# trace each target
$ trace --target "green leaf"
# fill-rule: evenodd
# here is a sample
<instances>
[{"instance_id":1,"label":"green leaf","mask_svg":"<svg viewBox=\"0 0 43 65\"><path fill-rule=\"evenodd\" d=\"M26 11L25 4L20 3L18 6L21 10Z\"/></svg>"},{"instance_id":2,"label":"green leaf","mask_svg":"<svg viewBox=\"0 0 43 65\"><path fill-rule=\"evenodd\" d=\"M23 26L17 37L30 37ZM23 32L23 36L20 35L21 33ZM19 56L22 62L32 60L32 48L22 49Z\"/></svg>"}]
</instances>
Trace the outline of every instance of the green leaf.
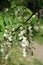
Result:
<instances>
[{"instance_id":1,"label":"green leaf","mask_svg":"<svg viewBox=\"0 0 43 65\"><path fill-rule=\"evenodd\" d=\"M0 32L0 39L2 42L3 38L3 32Z\"/></svg>"}]
</instances>

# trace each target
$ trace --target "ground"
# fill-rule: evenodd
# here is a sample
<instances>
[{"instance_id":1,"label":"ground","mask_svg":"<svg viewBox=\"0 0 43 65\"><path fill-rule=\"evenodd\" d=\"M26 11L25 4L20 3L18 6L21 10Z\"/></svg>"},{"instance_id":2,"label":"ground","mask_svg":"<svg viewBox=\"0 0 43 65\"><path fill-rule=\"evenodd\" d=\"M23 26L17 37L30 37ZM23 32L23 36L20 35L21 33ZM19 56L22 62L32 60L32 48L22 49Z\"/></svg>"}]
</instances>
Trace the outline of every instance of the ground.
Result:
<instances>
[{"instance_id":1,"label":"ground","mask_svg":"<svg viewBox=\"0 0 43 65\"><path fill-rule=\"evenodd\" d=\"M40 45L39 42L34 41L33 43L33 47L34 47L33 51L35 58L41 61L42 63L43 61L43 45Z\"/></svg>"},{"instance_id":2,"label":"ground","mask_svg":"<svg viewBox=\"0 0 43 65\"><path fill-rule=\"evenodd\" d=\"M12 53L9 58L11 60L7 62L9 63L7 64L12 65L43 65L43 46L38 43L40 42L33 41L33 48L34 46L33 50L33 54L35 55L31 56L23 57L22 55L21 48L18 46L13 45L12 52Z\"/></svg>"}]
</instances>

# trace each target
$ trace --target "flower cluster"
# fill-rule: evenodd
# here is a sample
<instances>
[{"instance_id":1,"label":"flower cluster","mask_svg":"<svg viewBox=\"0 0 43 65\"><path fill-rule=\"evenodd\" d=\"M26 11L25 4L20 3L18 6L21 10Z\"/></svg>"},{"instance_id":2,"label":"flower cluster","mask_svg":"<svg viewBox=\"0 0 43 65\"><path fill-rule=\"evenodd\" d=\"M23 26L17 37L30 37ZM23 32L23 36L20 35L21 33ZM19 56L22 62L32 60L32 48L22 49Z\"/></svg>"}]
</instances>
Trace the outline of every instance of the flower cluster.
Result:
<instances>
[{"instance_id":1,"label":"flower cluster","mask_svg":"<svg viewBox=\"0 0 43 65\"><path fill-rule=\"evenodd\" d=\"M23 27L20 27L19 33L17 33L17 32L15 33L14 28L12 28L12 30L10 30L7 28L7 25L4 31L3 37L4 37L3 43L1 47L1 53L2 53L3 58L8 59L9 55L11 54L11 48L12 48L12 45L15 42L14 40L15 40L15 39L13 40L13 36L16 37L16 40L18 40L18 38L21 44L20 44L22 49L23 57L26 57L27 56L27 54L29 51L26 50L27 47L29 48L29 45L31 47L31 40L32 40L32 36L34 35L32 34L32 26L29 26L28 29L30 31L28 33L29 35L27 35L27 30L26 29L23 29ZM15 33L15 36L11 34ZM28 40L27 36L29 37L29 40ZM17 33L17 35L16 34ZM19 37L17 38L17 37ZM30 42L29 42L30 41ZM18 42L17 43L18 43Z\"/></svg>"},{"instance_id":2,"label":"flower cluster","mask_svg":"<svg viewBox=\"0 0 43 65\"><path fill-rule=\"evenodd\" d=\"M25 34L26 30L22 30L21 32L20 30L19 39L19 40L23 40L21 41L22 51L24 58L26 55L26 46L28 46L28 43L27 38L22 34Z\"/></svg>"},{"instance_id":3,"label":"flower cluster","mask_svg":"<svg viewBox=\"0 0 43 65\"><path fill-rule=\"evenodd\" d=\"M13 41L12 38L11 31L9 31L9 28L8 30L6 26L3 36L4 38L1 48L2 57L5 59L9 59L8 58L11 53L12 41Z\"/></svg>"},{"instance_id":4,"label":"flower cluster","mask_svg":"<svg viewBox=\"0 0 43 65\"><path fill-rule=\"evenodd\" d=\"M27 47L29 48L29 45L31 48L31 43L33 42L31 42L33 34L32 33L32 26L30 26L29 28L28 26L29 33L28 31L29 36L28 34L29 40L28 40L27 36L26 38L27 34L27 30L25 29L20 31L19 36L19 40L21 40L21 45L22 49L23 57L26 57L28 52L30 51L31 53L31 50L27 51L28 50ZM21 27L20 29L22 29ZM26 36L24 36L25 34ZM30 41L30 42L29 43L29 41Z\"/></svg>"},{"instance_id":5,"label":"flower cluster","mask_svg":"<svg viewBox=\"0 0 43 65\"><path fill-rule=\"evenodd\" d=\"M34 26L34 28L37 32L39 28L38 26Z\"/></svg>"}]
</instances>

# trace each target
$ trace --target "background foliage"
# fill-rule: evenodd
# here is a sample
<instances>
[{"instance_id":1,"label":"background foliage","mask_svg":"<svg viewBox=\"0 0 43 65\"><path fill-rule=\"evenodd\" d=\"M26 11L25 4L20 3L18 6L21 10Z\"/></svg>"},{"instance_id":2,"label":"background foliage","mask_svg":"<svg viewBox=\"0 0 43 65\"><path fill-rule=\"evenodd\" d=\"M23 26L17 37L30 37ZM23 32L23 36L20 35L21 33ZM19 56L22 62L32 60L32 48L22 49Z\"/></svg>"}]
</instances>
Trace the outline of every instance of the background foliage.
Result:
<instances>
[{"instance_id":1,"label":"background foliage","mask_svg":"<svg viewBox=\"0 0 43 65\"><path fill-rule=\"evenodd\" d=\"M29 65L31 65L31 63L27 61L26 60L25 58L23 59L21 51L20 51L20 48L18 48L18 45L20 45L20 43L21 41L18 40L18 35L20 33L20 29L17 30L16 32L12 33L12 29L16 30L21 25L21 26L23 29L22 30L26 29L28 27L32 25L34 27L34 26L37 26L37 20L38 20L38 18L37 15L32 16L31 19L26 24L23 24L32 14L34 12L34 9L33 10L30 10L31 8L28 7L28 4L30 1L31 5L33 5L34 0L27 0L27 1L26 0L24 1L24 0L0 0L1 3L0 3L0 63L1 63L1 65L3 65L4 62L6 64L8 65L9 62L9 65L14 65L15 64L15 65L28 65L28 63L29 63ZM11 36L12 36L13 42L11 41L11 43L13 43L13 45L12 45L13 47L11 48L12 52L11 54L7 60L3 59L3 57L2 57L2 53L1 53L1 46L4 44L5 41L7 41L9 42L8 39L6 40L6 39L4 39L4 34L6 29L6 26L9 31L9 36L10 36L10 32L11 32ZM43 8L43 0L40 0L39 3L38 7ZM32 29L33 30L33 35L35 35L36 33L37 32L38 35L39 31L38 32L34 28ZM36 63L36 65L38 65L39 64L40 65L41 64L42 65L42 64L35 60L34 63ZM25 64L25 61L26 61L26 64ZM33 8L33 6L31 6ZM15 45L17 45L16 47ZM21 60L19 60L21 58ZM12 60L14 60L14 62ZM22 60L24 60L24 62ZM16 51L18 51L16 52ZM14 55L14 54L16 54ZM19 56L19 55L21 55ZM19 62L20 61L20 63ZM29 31L28 31L29 32ZM7 43L7 42L6 42ZM9 45L8 45L9 46ZM20 52L20 53L19 53ZM32 62L33 62L33 61ZM35 61L36 61L36 62Z\"/></svg>"}]
</instances>

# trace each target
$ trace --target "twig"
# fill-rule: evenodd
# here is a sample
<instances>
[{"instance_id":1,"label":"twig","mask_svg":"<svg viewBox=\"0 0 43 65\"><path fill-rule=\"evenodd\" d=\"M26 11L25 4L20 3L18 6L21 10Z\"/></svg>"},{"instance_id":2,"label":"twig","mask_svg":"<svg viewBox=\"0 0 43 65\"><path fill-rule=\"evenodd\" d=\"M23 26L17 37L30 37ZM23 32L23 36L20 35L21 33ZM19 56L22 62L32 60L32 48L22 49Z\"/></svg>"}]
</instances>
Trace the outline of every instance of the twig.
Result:
<instances>
[{"instance_id":1,"label":"twig","mask_svg":"<svg viewBox=\"0 0 43 65\"><path fill-rule=\"evenodd\" d=\"M35 15L35 13L34 13L22 24L26 24L28 20L30 20L33 15Z\"/></svg>"},{"instance_id":2,"label":"twig","mask_svg":"<svg viewBox=\"0 0 43 65\"><path fill-rule=\"evenodd\" d=\"M35 15L35 11L34 13L22 24L26 24L28 20L30 20L33 15ZM19 26L18 26L17 30L16 28L14 32L18 30L22 25L21 25Z\"/></svg>"}]
</instances>

